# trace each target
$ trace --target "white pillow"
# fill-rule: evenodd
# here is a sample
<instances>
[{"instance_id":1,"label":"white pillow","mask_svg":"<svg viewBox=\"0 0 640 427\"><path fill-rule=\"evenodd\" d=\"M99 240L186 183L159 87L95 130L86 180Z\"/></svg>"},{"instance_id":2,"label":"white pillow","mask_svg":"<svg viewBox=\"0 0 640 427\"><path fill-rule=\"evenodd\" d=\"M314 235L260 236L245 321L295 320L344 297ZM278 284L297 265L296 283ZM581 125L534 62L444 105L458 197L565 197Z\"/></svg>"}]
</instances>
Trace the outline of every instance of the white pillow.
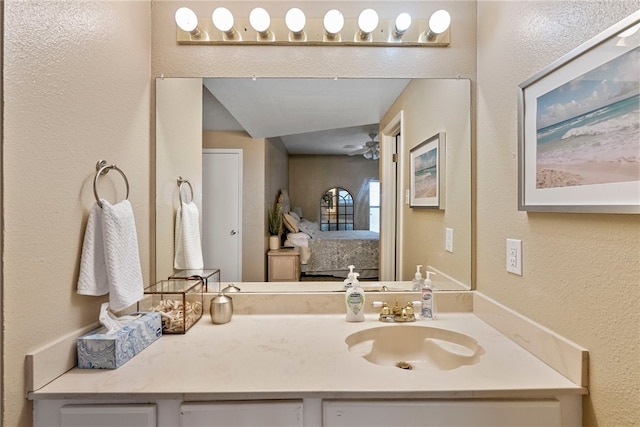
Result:
<instances>
[{"instance_id":1,"label":"white pillow","mask_svg":"<svg viewBox=\"0 0 640 427\"><path fill-rule=\"evenodd\" d=\"M312 237L314 237L319 228L318 224L304 219L302 219L300 223L298 225L299 230L304 233Z\"/></svg>"},{"instance_id":2,"label":"white pillow","mask_svg":"<svg viewBox=\"0 0 640 427\"><path fill-rule=\"evenodd\" d=\"M310 237L307 234L299 232L300 233L289 233L287 236L287 240L295 246L299 246L308 247L308 241Z\"/></svg>"},{"instance_id":3,"label":"white pillow","mask_svg":"<svg viewBox=\"0 0 640 427\"><path fill-rule=\"evenodd\" d=\"M289 213L290 217L291 216L300 223L301 219L295 212L291 211Z\"/></svg>"}]
</instances>

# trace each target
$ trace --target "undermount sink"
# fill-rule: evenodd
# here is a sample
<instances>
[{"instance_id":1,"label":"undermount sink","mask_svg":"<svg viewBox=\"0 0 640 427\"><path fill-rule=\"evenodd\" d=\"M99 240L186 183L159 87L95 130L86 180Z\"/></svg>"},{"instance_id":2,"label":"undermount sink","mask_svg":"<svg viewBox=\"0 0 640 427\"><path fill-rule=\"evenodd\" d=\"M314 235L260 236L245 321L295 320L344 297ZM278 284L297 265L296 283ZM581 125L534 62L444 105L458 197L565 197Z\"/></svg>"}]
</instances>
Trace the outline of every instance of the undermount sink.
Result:
<instances>
[{"instance_id":1,"label":"undermount sink","mask_svg":"<svg viewBox=\"0 0 640 427\"><path fill-rule=\"evenodd\" d=\"M404 325L391 325L371 328L354 333L348 336L345 341L351 353L361 357L373 364L384 366L393 366L408 370L433 368L441 370L450 370L477 363L484 351L475 339L461 333L438 328L423 326Z\"/></svg>"}]
</instances>

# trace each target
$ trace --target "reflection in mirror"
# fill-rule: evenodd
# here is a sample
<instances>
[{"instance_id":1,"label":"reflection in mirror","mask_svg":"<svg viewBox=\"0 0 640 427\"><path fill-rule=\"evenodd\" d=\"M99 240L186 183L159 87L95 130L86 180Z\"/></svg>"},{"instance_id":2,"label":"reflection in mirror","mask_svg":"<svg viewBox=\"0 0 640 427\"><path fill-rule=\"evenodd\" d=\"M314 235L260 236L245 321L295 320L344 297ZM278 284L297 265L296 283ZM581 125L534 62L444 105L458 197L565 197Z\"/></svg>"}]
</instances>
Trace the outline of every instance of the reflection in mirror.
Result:
<instances>
[{"instance_id":1,"label":"reflection in mirror","mask_svg":"<svg viewBox=\"0 0 640 427\"><path fill-rule=\"evenodd\" d=\"M352 195L345 188L335 187L328 190L322 197L320 203L320 231L339 230L354 230L354 203Z\"/></svg>"},{"instance_id":2,"label":"reflection in mirror","mask_svg":"<svg viewBox=\"0 0 640 427\"><path fill-rule=\"evenodd\" d=\"M289 211L320 228L348 228L351 223L355 231L369 232L371 223L380 224L379 236L380 270L373 276L381 280L410 280L418 263L438 273L435 288L469 289L471 282L470 82L463 79L275 79L165 79L156 81L156 278L160 280L172 274L173 226L177 196L175 180L178 175L188 177L194 185L195 201L202 206L202 149L242 149L244 154L242 203L243 209L238 238L242 239L242 279L246 282L264 282L266 278L268 239L267 213L279 189L288 189ZM409 150L435 133L447 131L446 211L411 209L404 201L408 185ZM359 154L377 136L379 141L378 160ZM445 251L445 231L448 227L455 231L454 251ZM347 202L341 212L338 201L339 187L351 193L351 208ZM314 290L314 280L289 284L295 290ZM332 269L348 272L347 265L334 265ZM377 199L369 192L372 186L380 190ZM205 268L216 268L215 261L205 262ZM309 234L309 242L319 241Z\"/></svg>"}]
</instances>

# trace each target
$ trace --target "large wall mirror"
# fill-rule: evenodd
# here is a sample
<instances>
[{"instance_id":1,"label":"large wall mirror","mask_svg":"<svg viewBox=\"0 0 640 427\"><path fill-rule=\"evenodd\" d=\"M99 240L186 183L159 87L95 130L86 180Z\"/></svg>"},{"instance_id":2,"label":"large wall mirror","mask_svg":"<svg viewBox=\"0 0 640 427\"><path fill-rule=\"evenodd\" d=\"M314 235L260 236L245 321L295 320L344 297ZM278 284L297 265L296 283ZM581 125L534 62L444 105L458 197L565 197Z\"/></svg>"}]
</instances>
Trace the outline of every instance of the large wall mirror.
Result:
<instances>
[{"instance_id":1,"label":"large wall mirror","mask_svg":"<svg viewBox=\"0 0 640 427\"><path fill-rule=\"evenodd\" d=\"M269 249L267 215L280 189L287 189L290 211L299 213L311 224L321 222L323 197L330 188L346 188L352 196L353 228L380 233L378 271L371 274L381 280L411 280L417 264L436 272L432 279L438 289L471 289L471 84L467 79L428 79L204 78L166 78L156 80L156 279L161 280L173 274L174 219L179 199L177 177L188 178L194 190L194 202L201 207L208 196L203 190L203 152L234 150L242 152L242 171L241 214L234 231L240 242L240 277L222 277L223 281L263 282L267 280L267 253ZM445 182L442 207L438 209L409 206L410 168L410 150L441 131L447 135L441 147L446 165L439 179ZM312 280L290 284L296 291L315 290ZM205 262L205 268L217 268L216 262ZM226 209L222 203L214 209Z\"/></svg>"}]
</instances>

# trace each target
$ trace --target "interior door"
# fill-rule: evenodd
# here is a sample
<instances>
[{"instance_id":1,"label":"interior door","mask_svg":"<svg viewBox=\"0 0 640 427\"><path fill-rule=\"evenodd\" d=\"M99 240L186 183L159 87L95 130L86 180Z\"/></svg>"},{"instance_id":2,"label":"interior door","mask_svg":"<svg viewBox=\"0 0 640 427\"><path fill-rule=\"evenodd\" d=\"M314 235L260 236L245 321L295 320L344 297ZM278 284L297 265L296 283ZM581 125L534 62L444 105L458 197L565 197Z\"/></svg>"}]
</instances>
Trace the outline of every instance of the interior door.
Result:
<instances>
[{"instance_id":1,"label":"interior door","mask_svg":"<svg viewBox=\"0 0 640 427\"><path fill-rule=\"evenodd\" d=\"M242 232L241 228L242 220L242 150L228 149L204 149L202 159L203 164L202 201L202 237L204 268L220 268L220 280L224 282L242 281Z\"/></svg>"},{"instance_id":2,"label":"interior door","mask_svg":"<svg viewBox=\"0 0 640 427\"><path fill-rule=\"evenodd\" d=\"M404 185L402 174L398 172L403 170L402 163L402 157L399 153L403 153L402 131L401 133L403 113L402 109L381 131L381 142L380 169L381 173L380 184L380 280L385 281L401 280L402 274L402 249L403 245L402 232L402 225L403 191Z\"/></svg>"}]
</instances>

